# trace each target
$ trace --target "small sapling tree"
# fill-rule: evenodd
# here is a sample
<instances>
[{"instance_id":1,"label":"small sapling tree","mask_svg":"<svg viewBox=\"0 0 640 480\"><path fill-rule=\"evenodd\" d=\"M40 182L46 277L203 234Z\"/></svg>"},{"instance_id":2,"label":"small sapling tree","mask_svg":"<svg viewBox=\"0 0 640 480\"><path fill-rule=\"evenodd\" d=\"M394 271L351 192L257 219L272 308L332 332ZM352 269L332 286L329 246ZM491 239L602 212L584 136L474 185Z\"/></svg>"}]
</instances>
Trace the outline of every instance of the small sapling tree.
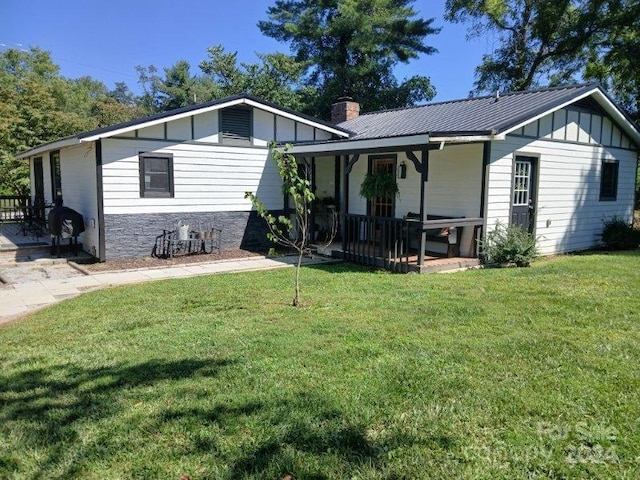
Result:
<instances>
[{"instance_id":1,"label":"small sapling tree","mask_svg":"<svg viewBox=\"0 0 640 480\"><path fill-rule=\"evenodd\" d=\"M311 208L315 198L310 181L305 173L301 175L298 163L294 156L287 152L292 147L288 143L281 152L272 142L270 149L282 180L283 194L288 195L293 205L293 221L286 215L274 216L267 210L254 193L246 192L244 197L250 199L258 215L265 220L268 228L267 238L272 242L295 251L298 257L295 272L295 291L292 305L296 307L300 306L300 271L303 255L310 254L309 241ZM337 227L337 216L334 211L332 218L331 233L327 241L327 245L333 240Z\"/></svg>"}]
</instances>

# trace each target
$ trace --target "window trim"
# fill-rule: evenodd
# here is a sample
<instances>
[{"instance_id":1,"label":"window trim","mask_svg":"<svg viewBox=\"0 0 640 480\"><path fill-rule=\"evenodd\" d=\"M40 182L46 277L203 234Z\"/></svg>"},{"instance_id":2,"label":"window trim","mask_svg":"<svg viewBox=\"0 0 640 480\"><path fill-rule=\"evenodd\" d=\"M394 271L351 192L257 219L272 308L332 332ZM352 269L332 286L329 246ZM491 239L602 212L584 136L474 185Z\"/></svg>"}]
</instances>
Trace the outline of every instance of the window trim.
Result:
<instances>
[{"instance_id":1,"label":"window trim","mask_svg":"<svg viewBox=\"0 0 640 480\"><path fill-rule=\"evenodd\" d=\"M169 153L143 152L139 152L139 172L140 194L140 198L174 198L175 194L174 175L173 154ZM166 159L168 162L168 179L169 187L168 191L151 191L145 188L145 160L150 158L159 159Z\"/></svg>"},{"instance_id":2,"label":"window trim","mask_svg":"<svg viewBox=\"0 0 640 480\"><path fill-rule=\"evenodd\" d=\"M600 182L600 190L599 201L617 201L617 197L619 181L619 160L609 159L603 159L601 163ZM613 175L615 180L611 188L607 185L605 185L605 181L608 179L605 175L605 168L609 167L613 167L614 171Z\"/></svg>"},{"instance_id":3,"label":"window trim","mask_svg":"<svg viewBox=\"0 0 640 480\"><path fill-rule=\"evenodd\" d=\"M50 170L51 184L52 196L52 200L55 201L58 196L62 197L61 162L61 157L59 149L54 151L50 152L49 156Z\"/></svg>"}]
</instances>

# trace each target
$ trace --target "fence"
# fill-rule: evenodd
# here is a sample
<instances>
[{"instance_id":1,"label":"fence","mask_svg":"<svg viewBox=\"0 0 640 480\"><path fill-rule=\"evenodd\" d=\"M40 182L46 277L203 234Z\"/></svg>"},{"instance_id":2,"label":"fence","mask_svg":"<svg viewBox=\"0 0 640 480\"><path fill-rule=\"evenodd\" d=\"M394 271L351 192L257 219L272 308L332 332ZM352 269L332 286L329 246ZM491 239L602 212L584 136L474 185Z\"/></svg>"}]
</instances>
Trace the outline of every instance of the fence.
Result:
<instances>
[{"instance_id":1,"label":"fence","mask_svg":"<svg viewBox=\"0 0 640 480\"><path fill-rule=\"evenodd\" d=\"M10 222L22 220L25 216L26 207L30 207L31 203L29 196L20 196L0 195L0 222Z\"/></svg>"}]
</instances>

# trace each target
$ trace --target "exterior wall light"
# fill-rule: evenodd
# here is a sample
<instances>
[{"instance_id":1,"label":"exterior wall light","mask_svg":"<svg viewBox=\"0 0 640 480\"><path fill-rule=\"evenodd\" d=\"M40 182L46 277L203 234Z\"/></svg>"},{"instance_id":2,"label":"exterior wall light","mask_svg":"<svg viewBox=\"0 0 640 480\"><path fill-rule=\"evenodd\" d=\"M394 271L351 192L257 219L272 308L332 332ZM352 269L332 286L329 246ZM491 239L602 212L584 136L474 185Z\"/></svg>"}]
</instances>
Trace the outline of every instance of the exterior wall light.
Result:
<instances>
[{"instance_id":1,"label":"exterior wall light","mask_svg":"<svg viewBox=\"0 0 640 480\"><path fill-rule=\"evenodd\" d=\"M398 177L401 179L406 179L407 173L407 166L405 161L401 161L399 165L398 172Z\"/></svg>"}]
</instances>

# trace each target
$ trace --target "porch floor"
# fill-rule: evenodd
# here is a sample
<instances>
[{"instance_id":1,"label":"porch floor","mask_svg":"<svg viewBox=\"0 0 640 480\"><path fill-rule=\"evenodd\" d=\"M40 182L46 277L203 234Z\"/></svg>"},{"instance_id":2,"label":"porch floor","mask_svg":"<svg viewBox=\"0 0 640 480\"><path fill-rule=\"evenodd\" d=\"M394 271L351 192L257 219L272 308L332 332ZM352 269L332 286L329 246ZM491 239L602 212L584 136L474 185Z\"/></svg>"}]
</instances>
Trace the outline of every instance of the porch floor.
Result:
<instances>
[{"instance_id":1,"label":"porch floor","mask_svg":"<svg viewBox=\"0 0 640 480\"><path fill-rule=\"evenodd\" d=\"M45 231L27 231L25 236L22 231L21 224L12 222L10 223L0 223L0 250L14 250L19 247L40 246L48 245L50 240L48 233Z\"/></svg>"},{"instance_id":2,"label":"porch floor","mask_svg":"<svg viewBox=\"0 0 640 480\"><path fill-rule=\"evenodd\" d=\"M423 265L418 267L418 255L416 251L415 254L393 261L398 267L407 266L409 272L426 273L435 273L475 267L480 264L479 258L459 257L446 257L426 254ZM321 245L315 245L319 254L339 258L343 257L343 251L341 242L334 242L325 247ZM402 271L402 268L397 269ZM379 258L380 262L383 261Z\"/></svg>"}]
</instances>

